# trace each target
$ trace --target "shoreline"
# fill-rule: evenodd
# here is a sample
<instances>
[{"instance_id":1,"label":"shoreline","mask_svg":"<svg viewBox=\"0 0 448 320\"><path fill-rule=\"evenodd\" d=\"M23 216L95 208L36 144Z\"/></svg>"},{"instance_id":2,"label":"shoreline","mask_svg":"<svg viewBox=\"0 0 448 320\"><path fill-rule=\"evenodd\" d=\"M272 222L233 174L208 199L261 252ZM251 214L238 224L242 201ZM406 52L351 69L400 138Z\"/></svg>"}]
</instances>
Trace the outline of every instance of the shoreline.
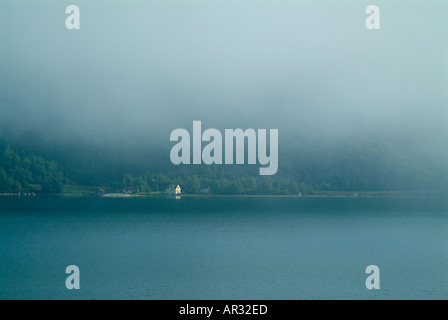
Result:
<instances>
[{"instance_id":1,"label":"shoreline","mask_svg":"<svg viewBox=\"0 0 448 320\"><path fill-rule=\"evenodd\" d=\"M178 195L161 193L153 194L136 194L114 193L99 194L73 193L65 193L51 194L49 193L35 194L15 192L8 192L0 193L0 198L22 198L26 199L31 198L95 198L116 199L149 198L170 199L190 198L250 198L337 198L404 198L448 198L448 190L427 190L425 191L375 191L353 192L321 191L311 195L278 195L266 194L262 195L256 194L243 194L237 195L227 194L182 194Z\"/></svg>"}]
</instances>

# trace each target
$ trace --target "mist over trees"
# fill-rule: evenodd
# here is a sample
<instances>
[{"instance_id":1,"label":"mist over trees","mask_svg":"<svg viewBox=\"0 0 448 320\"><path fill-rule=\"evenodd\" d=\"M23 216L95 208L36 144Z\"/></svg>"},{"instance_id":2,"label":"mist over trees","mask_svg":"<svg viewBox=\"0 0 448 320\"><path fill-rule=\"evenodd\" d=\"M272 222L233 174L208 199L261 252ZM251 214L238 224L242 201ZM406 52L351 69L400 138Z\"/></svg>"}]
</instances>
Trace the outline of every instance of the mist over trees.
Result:
<instances>
[{"instance_id":1,"label":"mist over trees","mask_svg":"<svg viewBox=\"0 0 448 320\"><path fill-rule=\"evenodd\" d=\"M169 148L149 148L146 152L128 151L125 157L118 152L90 145L50 145L38 141L35 137L8 139L0 136L0 191L30 191L48 193L59 193L63 191L63 186L86 186L105 189L111 192L132 188L141 193L163 191L171 184L180 184L184 193L199 193L201 188L209 188L212 194L234 194L311 195L319 191L394 191L417 190L448 190L447 163L434 160L425 153L415 153L413 149L405 149L403 141L365 139L348 141L332 147L328 145L319 149L304 143L299 147L285 143L286 148L280 148L278 173L273 176L258 176L258 165L199 165L195 166L181 165L175 166L165 159L169 156Z\"/></svg>"},{"instance_id":2,"label":"mist over trees","mask_svg":"<svg viewBox=\"0 0 448 320\"><path fill-rule=\"evenodd\" d=\"M67 30L64 25L66 13L57 0L49 0L46 6L25 1L3 0L0 4L0 37L2 45L0 59L0 191L32 190L56 194L68 186L102 187L112 191L130 187L143 192L158 192L171 183L180 183L185 193L196 193L202 186L209 186L215 194L310 194L320 191L442 190L448 187L448 71L447 1L431 1L406 3L384 2L380 9L388 15L381 30L367 30L364 23L366 9L351 1L343 1L335 5L323 5L307 1L260 1L255 4L242 1L219 1L208 4L182 4L170 1L118 1L110 2L80 1L81 30ZM192 121L202 121L203 128L232 129L279 129L279 170L273 177L260 177L256 171L259 166L221 165L175 166L169 161L170 133L177 128L191 129Z\"/></svg>"}]
</instances>

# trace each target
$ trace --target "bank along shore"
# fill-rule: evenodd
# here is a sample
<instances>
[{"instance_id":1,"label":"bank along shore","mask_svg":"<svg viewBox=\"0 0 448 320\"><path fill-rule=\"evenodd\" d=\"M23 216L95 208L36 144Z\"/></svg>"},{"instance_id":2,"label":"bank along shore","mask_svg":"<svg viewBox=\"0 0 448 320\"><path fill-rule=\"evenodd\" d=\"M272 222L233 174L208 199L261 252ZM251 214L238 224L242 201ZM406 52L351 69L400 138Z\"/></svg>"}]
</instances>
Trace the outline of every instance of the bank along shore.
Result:
<instances>
[{"instance_id":1,"label":"bank along shore","mask_svg":"<svg viewBox=\"0 0 448 320\"><path fill-rule=\"evenodd\" d=\"M305 195L299 194L295 195L267 194L178 194L168 194L163 192L145 193L108 193L100 194L96 193L74 192L50 193L18 192L0 192L0 198L11 197L29 198L40 197L50 197L83 198L87 197L106 198L174 198L178 199L183 198L235 198L448 198L448 190L414 190L412 191L367 191L357 192L335 191L316 191L312 194Z\"/></svg>"}]
</instances>

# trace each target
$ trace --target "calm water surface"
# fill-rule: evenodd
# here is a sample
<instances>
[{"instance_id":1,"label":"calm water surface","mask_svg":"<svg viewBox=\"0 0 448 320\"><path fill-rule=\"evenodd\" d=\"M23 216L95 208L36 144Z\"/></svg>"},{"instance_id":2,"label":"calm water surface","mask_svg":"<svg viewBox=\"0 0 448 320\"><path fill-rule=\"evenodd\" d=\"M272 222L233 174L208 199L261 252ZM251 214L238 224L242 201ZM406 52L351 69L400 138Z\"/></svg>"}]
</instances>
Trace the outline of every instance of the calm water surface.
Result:
<instances>
[{"instance_id":1,"label":"calm water surface","mask_svg":"<svg viewBox=\"0 0 448 320\"><path fill-rule=\"evenodd\" d=\"M185 198L179 199L0 199L0 299L448 299L448 204L446 199L273 198ZM76 264L81 270L81 290L67 290L65 286L65 267ZM379 290L367 290L365 268L370 264L379 265L381 286Z\"/></svg>"}]
</instances>

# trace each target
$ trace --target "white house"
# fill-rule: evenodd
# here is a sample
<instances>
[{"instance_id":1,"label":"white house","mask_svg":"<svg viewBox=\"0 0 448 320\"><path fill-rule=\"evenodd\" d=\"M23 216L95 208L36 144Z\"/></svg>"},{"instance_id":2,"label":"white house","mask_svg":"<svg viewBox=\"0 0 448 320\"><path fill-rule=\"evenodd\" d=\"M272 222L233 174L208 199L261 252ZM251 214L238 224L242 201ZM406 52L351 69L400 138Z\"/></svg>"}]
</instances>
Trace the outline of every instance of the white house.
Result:
<instances>
[{"instance_id":1,"label":"white house","mask_svg":"<svg viewBox=\"0 0 448 320\"><path fill-rule=\"evenodd\" d=\"M166 190L165 193L170 194L178 195L181 194L181 189L180 185L172 184L174 185L170 185Z\"/></svg>"}]
</instances>

